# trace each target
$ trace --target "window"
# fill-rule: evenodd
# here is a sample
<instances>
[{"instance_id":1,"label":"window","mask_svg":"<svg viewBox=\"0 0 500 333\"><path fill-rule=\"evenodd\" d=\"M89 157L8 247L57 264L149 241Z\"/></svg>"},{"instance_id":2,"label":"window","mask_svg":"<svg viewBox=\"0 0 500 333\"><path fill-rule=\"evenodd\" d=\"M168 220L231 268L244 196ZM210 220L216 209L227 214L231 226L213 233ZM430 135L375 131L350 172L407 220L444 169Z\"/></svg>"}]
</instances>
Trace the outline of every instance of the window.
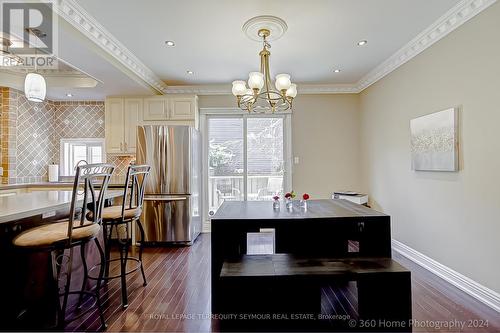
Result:
<instances>
[{"instance_id":1,"label":"window","mask_svg":"<svg viewBox=\"0 0 500 333\"><path fill-rule=\"evenodd\" d=\"M105 161L104 139L86 138L80 139L61 139L60 150L60 162L61 176L71 176L75 175L75 168L78 162L83 160L90 164L95 163L101 163Z\"/></svg>"}]
</instances>

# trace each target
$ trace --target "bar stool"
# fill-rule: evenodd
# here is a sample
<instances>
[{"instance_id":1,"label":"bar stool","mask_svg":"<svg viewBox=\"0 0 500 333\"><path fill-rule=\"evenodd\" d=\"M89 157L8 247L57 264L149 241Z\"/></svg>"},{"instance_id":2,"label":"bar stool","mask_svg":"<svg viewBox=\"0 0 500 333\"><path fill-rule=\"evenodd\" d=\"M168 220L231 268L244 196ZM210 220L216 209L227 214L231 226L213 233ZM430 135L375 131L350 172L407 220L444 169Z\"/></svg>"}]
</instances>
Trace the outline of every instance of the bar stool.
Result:
<instances>
[{"instance_id":1,"label":"bar stool","mask_svg":"<svg viewBox=\"0 0 500 333\"><path fill-rule=\"evenodd\" d=\"M146 165L129 165L127 172L122 205L118 206L105 207L102 212L103 232L105 243L105 273L103 279L106 282L112 279L121 278L121 285L122 307L127 309L128 305L128 296L127 291L126 276L140 269L143 280L143 286L147 285L142 259L145 235L143 227L140 221L143 205L146 180L150 172L150 166ZM131 235L130 230L134 222L138 225L141 236L141 241L138 258L129 256L128 252L131 242ZM119 258L111 259L110 252L114 234L118 238ZM110 276L109 271L110 263L120 261L120 273ZM137 266L127 271L127 263L130 261L136 262ZM96 269L98 265L91 269ZM115 228L115 234L112 233Z\"/></svg>"},{"instance_id":2,"label":"bar stool","mask_svg":"<svg viewBox=\"0 0 500 333\"><path fill-rule=\"evenodd\" d=\"M102 268L97 279L97 285L93 292L84 290L85 278L81 290L75 291L70 290L74 250L75 246L80 246L81 261L86 265L85 254L85 247L89 242L94 241L99 251L101 262L105 261L104 252L97 237L100 233L102 220L101 218L106 192L114 167L108 164L90 164L77 167L72 194L69 218L65 220L59 221L30 229L21 233L13 239L14 248L29 251L43 251L50 252L54 292L57 306L57 317L56 324L58 329L63 329L66 324L81 317L90 311L92 307L66 322L66 311L69 295L79 294L81 299L84 294L96 299L96 303L101 323L101 329L107 328L104 318L99 295L100 284L104 273ZM62 271L66 278L63 292L60 292L59 283ZM90 220L86 219L88 208L97 213ZM99 191L95 188L99 186ZM78 192L83 188L83 192Z\"/></svg>"}]
</instances>

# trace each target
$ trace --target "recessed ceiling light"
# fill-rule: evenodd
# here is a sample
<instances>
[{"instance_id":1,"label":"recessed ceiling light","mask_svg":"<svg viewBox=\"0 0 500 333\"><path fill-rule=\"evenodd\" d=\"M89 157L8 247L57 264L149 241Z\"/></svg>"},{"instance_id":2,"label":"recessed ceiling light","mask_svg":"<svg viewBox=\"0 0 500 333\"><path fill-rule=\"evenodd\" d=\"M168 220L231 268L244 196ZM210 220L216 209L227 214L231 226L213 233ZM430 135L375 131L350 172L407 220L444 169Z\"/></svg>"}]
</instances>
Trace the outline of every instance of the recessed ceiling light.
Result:
<instances>
[{"instance_id":1,"label":"recessed ceiling light","mask_svg":"<svg viewBox=\"0 0 500 333\"><path fill-rule=\"evenodd\" d=\"M166 40L168 41L165 41L165 44L170 47L171 47L175 46L175 42L170 40Z\"/></svg>"},{"instance_id":2,"label":"recessed ceiling light","mask_svg":"<svg viewBox=\"0 0 500 333\"><path fill-rule=\"evenodd\" d=\"M74 96L70 93L67 93L66 96L68 97L72 97Z\"/></svg>"},{"instance_id":3,"label":"recessed ceiling light","mask_svg":"<svg viewBox=\"0 0 500 333\"><path fill-rule=\"evenodd\" d=\"M190 70L187 70L187 74L192 75L194 74L194 72Z\"/></svg>"},{"instance_id":4,"label":"recessed ceiling light","mask_svg":"<svg viewBox=\"0 0 500 333\"><path fill-rule=\"evenodd\" d=\"M362 40L358 42L357 45L359 46L363 46L367 44L367 40Z\"/></svg>"},{"instance_id":5,"label":"recessed ceiling light","mask_svg":"<svg viewBox=\"0 0 500 333\"><path fill-rule=\"evenodd\" d=\"M339 73L342 71L339 69L334 69L334 73Z\"/></svg>"}]
</instances>

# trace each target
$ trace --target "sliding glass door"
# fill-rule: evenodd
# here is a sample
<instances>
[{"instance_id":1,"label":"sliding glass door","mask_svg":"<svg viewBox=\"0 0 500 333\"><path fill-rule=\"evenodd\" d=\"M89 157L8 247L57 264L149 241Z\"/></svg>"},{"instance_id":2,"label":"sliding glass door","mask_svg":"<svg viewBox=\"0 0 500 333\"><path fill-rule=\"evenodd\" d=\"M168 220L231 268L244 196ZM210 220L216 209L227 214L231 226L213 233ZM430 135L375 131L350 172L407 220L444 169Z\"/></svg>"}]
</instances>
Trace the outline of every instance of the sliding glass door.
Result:
<instances>
[{"instance_id":1,"label":"sliding glass door","mask_svg":"<svg viewBox=\"0 0 500 333\"><path fill-rule=\"evenodd\" d=\"M205 120L207 144L206 148L208 170L206 180L206 198L209 217L213 215L223 202L229 200L271 200L274 195L282 196L284 189L290 186L288 176L290 159L287 153L289 142L286 142L287 125L286 116L282 115L249 115L245 114L233 115L219 114L215 115L207 115Z\"/></svg>"}]
</instances>

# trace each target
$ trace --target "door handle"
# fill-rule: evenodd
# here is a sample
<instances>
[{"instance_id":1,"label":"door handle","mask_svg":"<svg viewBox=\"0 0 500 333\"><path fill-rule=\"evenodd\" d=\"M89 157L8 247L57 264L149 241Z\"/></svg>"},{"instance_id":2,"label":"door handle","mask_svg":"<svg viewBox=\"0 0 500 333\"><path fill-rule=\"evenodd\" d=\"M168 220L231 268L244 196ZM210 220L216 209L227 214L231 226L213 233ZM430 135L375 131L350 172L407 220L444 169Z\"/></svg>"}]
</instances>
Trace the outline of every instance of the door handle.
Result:
<instances>
[{"instance_id":1,"label":"door handle","mask_svg":"<svg viewBox=\"0 0 500 333\"><path fill-rule=\"evenodd\" d=\"M123 144L124 143L120 142L120 151L123 151Z\"/></svg>"},{"instance_id":2,"label":"door handle","mask_svg":"<svg viewBox=\"0 0 500 333\"><path fill-rule=\"evenodd\" d=\"M152 197L144 197L144 201L168 201L166 202L175 201L182 201L187 200L187 197L156 197L150 196Z\"/></svg>"},{"instance_id":3,"label":"door handle","mask_svg":"<svg viewBox=\"0 0 500 333\"><path fill-rule=\"evenodd\" d=\"M125 151L128 151L128 146L127 142L124 143Z\"/></svg>"}]
</instances>

